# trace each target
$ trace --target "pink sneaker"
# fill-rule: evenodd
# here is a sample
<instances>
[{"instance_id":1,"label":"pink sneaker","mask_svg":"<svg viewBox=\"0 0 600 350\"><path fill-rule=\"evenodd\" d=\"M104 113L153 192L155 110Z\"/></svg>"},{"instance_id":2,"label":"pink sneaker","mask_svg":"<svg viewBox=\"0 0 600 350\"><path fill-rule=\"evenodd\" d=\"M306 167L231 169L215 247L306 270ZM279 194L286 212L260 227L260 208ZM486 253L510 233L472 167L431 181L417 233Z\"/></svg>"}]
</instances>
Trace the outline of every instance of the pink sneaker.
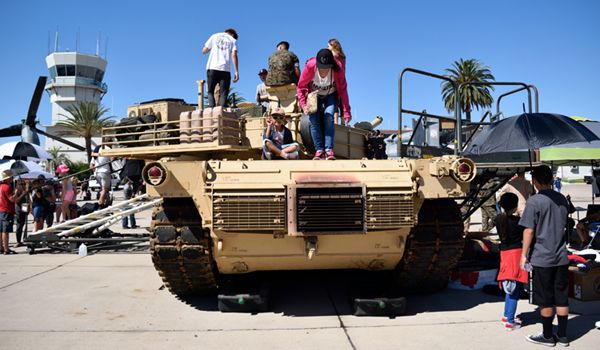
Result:
<instances>
[{"instance_id":1,"label":"pink sneaker","mask_svg":"<svg viewBox=\"0 0 600 350\"><path fill-rule=\"evenodd\" d=\"M504 323L504 326L505 330L510 331L516 330L521 328L521 324L519 323L510 323L506 322L508 323Z\"/></svg>"},{"instance_id":2,"label":"pink sneaker","mask_svg":"<svg viewBox=\"0 0 600 350\"><path fill-rule=\"evenodd\" d=\"M332 149L330 149L326 151L326 160L334 160L336 159L334 155L334 153Z\"/></svg>"},{"instance_id":3,"label":"pink sneaker","mask_svg":"<svg viewBox=\"0 0 600 350\"><path fill-rule=\"evenodd\" d=\"M320 160L325 159L325 153L321 150L317 150L314 157L313 156L313 160Z\"/></svg>"}]
</instances>

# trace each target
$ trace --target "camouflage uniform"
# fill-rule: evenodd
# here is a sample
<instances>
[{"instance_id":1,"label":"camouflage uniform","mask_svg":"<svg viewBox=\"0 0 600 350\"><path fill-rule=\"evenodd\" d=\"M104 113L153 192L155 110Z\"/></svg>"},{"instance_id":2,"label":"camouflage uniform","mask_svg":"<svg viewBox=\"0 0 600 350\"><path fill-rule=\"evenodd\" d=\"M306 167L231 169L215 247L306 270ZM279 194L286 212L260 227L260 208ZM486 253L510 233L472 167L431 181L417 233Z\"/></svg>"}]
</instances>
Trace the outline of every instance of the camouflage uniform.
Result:
<instances>
[{"instance_id":1,"label":"camouflage uniform","mask_svg":"<svg viewBox=\"0 0 600 350\"><path fill-rule=\"evenodd\" d=\"M268 74L265 81L267 86L278 86L292 83L297 84L298 78L295 73L295 69L299 64L299 59L294 53L290 51L283 50L274 52L269 58L268 64L269 62Z\"/></svg>"},{"instance_id":2,"label":"camouflage uniform","mask_svg":"<svg viewBox=\"0 0 600 350\"><path fill-rule=\"evenodd\" d=\"M483 205L481 208L482 222L482 231L489 232L495 225L495 219L497 214L496 207L496 200L495 195L492 195Z\"/></svg>"}]
</instances>

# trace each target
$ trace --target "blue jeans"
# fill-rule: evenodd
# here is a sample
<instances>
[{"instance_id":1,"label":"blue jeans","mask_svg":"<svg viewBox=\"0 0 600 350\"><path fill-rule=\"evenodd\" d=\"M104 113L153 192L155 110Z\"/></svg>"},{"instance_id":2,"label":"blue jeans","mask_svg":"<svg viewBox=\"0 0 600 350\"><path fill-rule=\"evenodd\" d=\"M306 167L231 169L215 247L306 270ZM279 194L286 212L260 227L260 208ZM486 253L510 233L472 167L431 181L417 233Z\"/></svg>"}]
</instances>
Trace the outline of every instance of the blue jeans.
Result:
<instances>
[{"instance_id":1,"label":"blue jeans","mask_svg":"<svg viewBox=\"0 0 600 350\"><path fill-rule=\"evenodd\" d=\"M310 124L310 131L316 151L321 151L333 149L334 131L334 113L337 107L337 93L333 93L322 98L318 97L318 108L317 112L309 116ZM321 117L321 113L323 113L323 117Z\"/></svg>"},{"instance_id":2,"label":"blue jeans","mask_svg":"<svg viewBox=\"0 0 600 350\"><path fill-rule=\"evenodd\" d=\"M131 215L125 216L122 219L122 227L132 227L136 226L136 220L134 214L129 214ZM131 225L131 226L128 225L128 221Z\"/></svg>"},{"instance_id":3,"label":"blue jeans","mask_svg":"<svg viewBox=\"0 0 600 350\"><path fill-rule=\"evenodd\" d=\"M507 318L507 322L514 324L514 320L516 312L518 302L520 294L520 287L521 283L516 282L516 286L512 292L513 293L506 293L505 300L504 316Z\"/></svg>"}]
</instances>

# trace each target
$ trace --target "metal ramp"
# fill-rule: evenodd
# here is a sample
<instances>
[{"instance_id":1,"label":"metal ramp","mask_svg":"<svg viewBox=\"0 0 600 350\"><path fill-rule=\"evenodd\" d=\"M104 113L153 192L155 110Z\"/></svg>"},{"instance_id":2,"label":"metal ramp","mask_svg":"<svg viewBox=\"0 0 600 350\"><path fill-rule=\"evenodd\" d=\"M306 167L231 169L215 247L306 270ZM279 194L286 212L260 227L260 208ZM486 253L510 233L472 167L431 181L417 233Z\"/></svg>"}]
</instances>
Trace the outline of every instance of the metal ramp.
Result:
<instances>
[{"instance_id":1,"label":"metal ramp","mask_svg":"<svg viewBox=\"0 0 600 350\"><path fill-rule=\"evenodd\" d=\"M127 242L135 242L148 241L148 237L132 237L124 237L122 234L117 237L106 233L108 227L118 222L125 216L143 211L153 207L161 203L163 198L154 199L146 194L119 203L114 205L79 217L30 234L25 241L29 253L33 254L36 248L41 248L45 247L63 251L73 251L79 243L102 246L102 249L107 249L114 248Z\"/></svg>"}]
</instances>

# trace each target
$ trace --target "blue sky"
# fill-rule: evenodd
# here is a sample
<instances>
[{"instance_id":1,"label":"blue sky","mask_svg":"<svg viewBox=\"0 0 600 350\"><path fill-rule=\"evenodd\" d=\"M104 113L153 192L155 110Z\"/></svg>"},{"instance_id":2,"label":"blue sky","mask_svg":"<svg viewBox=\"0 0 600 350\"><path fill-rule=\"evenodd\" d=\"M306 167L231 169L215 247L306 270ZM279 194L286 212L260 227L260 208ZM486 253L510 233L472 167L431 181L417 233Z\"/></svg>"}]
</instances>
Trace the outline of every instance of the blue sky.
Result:
<instances>
[{"instance_id":1,"label":"blue sky","mask_svg":"<svg viewBox=\"0 0 600 350\"><path fill-rule=\"evenodd\" d=\"M201 54L202 45L210 35L229 27L237 28L239 35L240 81L232 86L247 99L253 99L259 70L264 67L277 42L287 40L302 62L311 57L333 36L341 41L347 56L347 77L354 121L370 120L377 114L384 118L383 128L397 128L397 81L399 72L407 66L442 74L458 58L477 58L489 66L498 81L522 81L536 85L540 91L540 111L583 116L600 121L599 89L600 73L600 1L512 1L401 1L393 2L373 0L366 2L330 1L308 5L297 2L271 1L229 1L225 2L185 1L25 1L3 0L0 12L0 94L2 127L14 124L24 117L38 76L48 74L44 59L48 52L48 40L58 28L61 50L74 50L79 31L79 51L94 54L97 36L101 33L102 55L108 38L108 66L104 81L110 86L102 104L112 109L111 114L124 117L128 106L136 102L164 97L178 97L196 103L196 80L205 78L206 57ZM444 114L439 82L413 76L406 80L404 106L410 109ZM521 94L507 99L503 109L508 116L520 113L526 95ZM41 124L49 124L51 113L49 98L45 93L38 114Z\"/></svg>"}]
</instances>

